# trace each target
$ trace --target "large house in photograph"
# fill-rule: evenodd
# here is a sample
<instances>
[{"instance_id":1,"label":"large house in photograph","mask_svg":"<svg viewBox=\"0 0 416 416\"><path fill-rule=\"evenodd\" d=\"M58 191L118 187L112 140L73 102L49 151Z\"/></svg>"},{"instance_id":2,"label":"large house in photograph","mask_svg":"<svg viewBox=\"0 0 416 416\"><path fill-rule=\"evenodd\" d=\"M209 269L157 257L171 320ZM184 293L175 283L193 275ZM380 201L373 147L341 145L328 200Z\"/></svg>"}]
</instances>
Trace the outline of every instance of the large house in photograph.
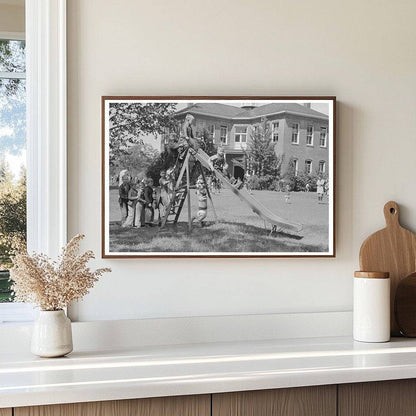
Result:
<instances>
[{"instance_id":1,"label":"large house in photograph","mask_svg":"<svg viewBox=\"0 0 416 416\"><path fill-rule=\"evenodd\" d=\"M291 159L293 161L296 172L306 172L307 174L328 172L328 140L329 116L310 108L310 104L286 103L272 103L259 106L251 105L237 106L213 102L211 103L192 103L174 115L182 123L187 114L192 114L195 118L195 128L197 132L205 129L212 135L215 145L223 145L230 172L235 178L244 176L244 151L247 147L252 133L258 124L265 118L269 124L276 154L283 156L282 169L283 174L287 169Z\"/></svg>"}]
</instances>

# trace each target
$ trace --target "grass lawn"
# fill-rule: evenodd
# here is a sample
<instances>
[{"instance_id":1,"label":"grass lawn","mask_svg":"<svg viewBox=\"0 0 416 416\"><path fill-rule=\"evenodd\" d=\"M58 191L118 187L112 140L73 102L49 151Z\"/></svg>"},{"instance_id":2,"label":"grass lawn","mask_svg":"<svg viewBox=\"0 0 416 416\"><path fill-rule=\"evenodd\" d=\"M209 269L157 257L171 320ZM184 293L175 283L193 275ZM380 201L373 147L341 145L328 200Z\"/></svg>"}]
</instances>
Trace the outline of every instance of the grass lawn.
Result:
<instances>
[{"instance_id":1,"label":"grass lawn","mask_svg":"<svg viewBox=\"0 0 416 416\"><path fill-rule=\"evenodd\" d=\"M206 224L203 228L194 227L189 234L187 226L187 203L185 204L177 225L167 225L163 230L158 227L134 228L121 228L119 223L120 217L117 189L111 189L110 194L110 252L320 252L328 250L328 204L318 203L316 193L292 193L290 204L285 203L284 193L268 191L253 191L253 196L260 202L278 215L291 221L298 222L304 226L300 236L292 236L279 233L269 236L270 225L266 224L243 202L229 190L223 189L219 195L213 195L213 200L219 222L216 225L212 208L209 203ZM192 213L197 212L197 202L195 191L191 190Z\"/></svg>"}]
</instances>

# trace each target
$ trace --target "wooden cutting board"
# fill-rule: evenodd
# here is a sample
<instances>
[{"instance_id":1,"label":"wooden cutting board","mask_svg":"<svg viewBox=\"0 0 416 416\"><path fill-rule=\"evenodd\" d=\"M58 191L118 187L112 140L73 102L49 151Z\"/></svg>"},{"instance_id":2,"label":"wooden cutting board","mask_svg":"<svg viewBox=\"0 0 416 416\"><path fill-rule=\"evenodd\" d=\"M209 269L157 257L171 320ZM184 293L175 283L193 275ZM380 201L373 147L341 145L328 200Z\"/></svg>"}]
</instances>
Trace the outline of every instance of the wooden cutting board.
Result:
<instances>
[{"instance_id":1,"label":"wooden cutting board","mask_svg":"<svg viewBox=\"0 0 416 416\"><path fill-rule=\"evenodd\" d=\"M367 238L362 244L359 257L361 271L377 271L390 273L391 287L391 313L391 334L394 336L400 335L400 331L395 319L394 310L394 303L396 291L399 281L416 271L416 235L402 227L399 220L399 207L396 202L390 201L385 204L384 209L384 214L386 222L386 228L378 231Z\"/></svg>"}]
</instances>

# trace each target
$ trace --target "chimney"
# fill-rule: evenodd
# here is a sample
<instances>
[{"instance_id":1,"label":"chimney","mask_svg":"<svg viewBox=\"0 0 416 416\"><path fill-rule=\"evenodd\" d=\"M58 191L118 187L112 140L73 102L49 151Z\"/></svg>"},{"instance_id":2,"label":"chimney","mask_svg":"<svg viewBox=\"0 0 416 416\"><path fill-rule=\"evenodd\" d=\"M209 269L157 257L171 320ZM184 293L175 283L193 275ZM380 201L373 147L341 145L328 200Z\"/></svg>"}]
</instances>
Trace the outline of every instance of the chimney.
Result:
<instances>
[{"instance_id":1,"label":"chimney","mask_svg":"<svg viewBox=\"0 0 416 416\"><path fill-rule=\"evenodd\" d=\"M306 102L302 104L307 108L311 108L311 103L310 102Z\"/></svg>"},{"instance_id":2,"label":"chimney","mask_svg":"<svg viewBox=\"0 0 416 416\"><path fill-rule=\"evenodd\" d=\"M253 102L246 102L248 103L245 103L240 107L245 110L250 110L256 107L256 104Z\"/></svg>"}]
</instances>

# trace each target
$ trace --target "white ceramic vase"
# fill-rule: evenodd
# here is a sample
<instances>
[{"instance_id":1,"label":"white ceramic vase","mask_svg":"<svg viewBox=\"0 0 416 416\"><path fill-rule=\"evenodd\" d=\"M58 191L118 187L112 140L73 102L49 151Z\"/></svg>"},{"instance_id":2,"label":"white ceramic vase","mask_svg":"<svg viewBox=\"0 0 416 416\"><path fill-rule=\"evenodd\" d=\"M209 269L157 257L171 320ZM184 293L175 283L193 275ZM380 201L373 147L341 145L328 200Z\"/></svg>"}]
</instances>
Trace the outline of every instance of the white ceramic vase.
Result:
<instances>
[{"instance_id":1,"label":"white ceramic vase","mask_svg":"<svg viewBox=\"0 0 416 416\"><path fill-rule=\"evenodd\" d=\"M64 356L73 350L71 322L62 309L57 311L40 311L39 318L35 321L33 329L31 348L31 352L36 355L47 358L58 357Z\"/></svg>"}]
</instances>

